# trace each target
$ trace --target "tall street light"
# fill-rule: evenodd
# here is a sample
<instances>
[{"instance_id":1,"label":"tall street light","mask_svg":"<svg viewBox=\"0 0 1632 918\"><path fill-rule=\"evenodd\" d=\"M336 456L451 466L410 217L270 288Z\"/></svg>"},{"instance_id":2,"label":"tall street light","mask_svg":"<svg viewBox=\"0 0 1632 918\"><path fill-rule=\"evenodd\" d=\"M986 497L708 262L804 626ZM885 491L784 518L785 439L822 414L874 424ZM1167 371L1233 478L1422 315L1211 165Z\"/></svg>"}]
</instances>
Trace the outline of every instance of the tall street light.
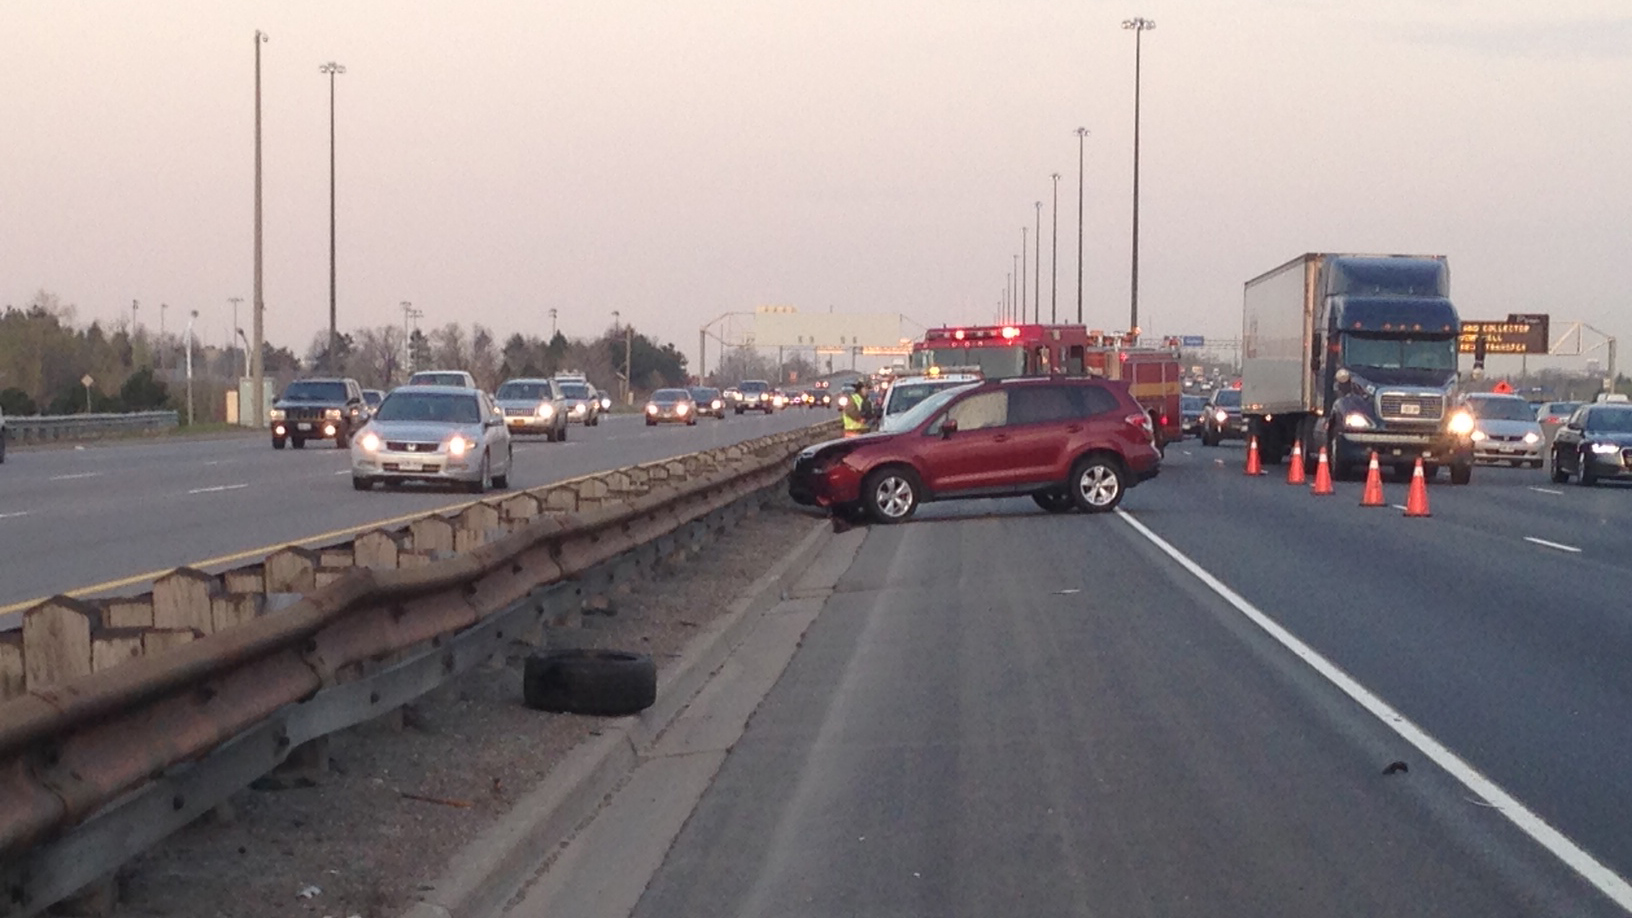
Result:
<instances>
[{"instance_id":1,"label":"tall street light","mask_svg":"<svg viewBox=\"0 0 1632 918\"><path fill-rule=\"evenodd\" d=\"M1053 223L1052 236L1051 275L1051 323L1057 323L1057 279L1058 229L1058 183L1061 175L1057 172L1050 175L1053 183L1053 195L1052 218Z\"/></svg>"},{"instance_id":2,"label":"tall street light","mask_svg":"<svg viewBox=\"0 0 1632 918\"><path fill-rule=\"evenodd\" d=\"M251 343L250 369L254 411L253 426L260 427L266 423L266 415L263 354L264 346L264 300L263 277L261 89L261 46L269 37L259 30L255 31L255 71L254 90L255 94L254 161L253 297L252 310L253 339Z\"/></svg>"},{"instance_id":3,"label":"tall street light","mask_svg":"<svg viewBox=\"0 0 1632 918\"><path fill-rule=\"evenodd\" d=\"M1080 127L1075 130L1079 140L1079 174L1078 231L1077 288L1077 324L1083 324L1083 272L1084 240L1083 227L1084 197L1083 187L1084 183L1084 141L1089 132L1085 127Z\"/></svg>"},{"instance_id":4,"label":"tall street light","mask_svg":"<svg viewBox=\"0 0 1632 918\"><path fill-rule=\"evenodd\" d=\"M1027 239L1029 227L1021 227L1022 235L1022 252L1020 257L1019 270L1020 296L1020 308L1019 317L1022 323L1027 319L1027 286L1026 273L1029 266L1028 261L1029 257Z\"/></svg>"},{"instance_id":5,"label":"tall street light","mask_svg":"<svg viewBox=\"0 0 1632 918\"><path fill-rule=\"evenodd\" d=\"M1122 28L1134 31L1136 36L1136 62L1133 167L1133 199L1130 316L1129 331L1136 336L1139 328L1138 308L1139 212L1140 116L1140 80L1142 33L1155 27L1155 22L1139 17L1123 21Z\"/></svg>"},{"instance_id":6,"label":"tall street light","mask_svg":"<svg viewBox=\"0 0 1632 918\"><path fill-rule=\"evenodd\" d=\"M338 350L336 291L335 146L335 76L346 72L344 66L331 61L320 66L320 72L330 76L330 233L329 330L328 362L330 372L337 372L339 368L337 360Z\"/></svg>"},{"instance_id":7,"label":"tall street light","mask_svg":"<svg viewBox=\"0 0 1632 918\"><path fill-rule=\"evenodd\" d=\"M1033 239L1036 245L1036 255L1033 268L1034 312L1035 321L1040 324L1041 289L1040 280L1041 246L1040 217L1042 202L1038 200L1035 204L1035 223Z\"/></svg>"},{"instance_id":8,"label":"tall street light","mask_svg":"<svg viewBox=\"0 0 1632 918\"><path fill-rule=\"evenodd\" d=\"M1023 309L1016 310L1019 305L1019 287L1021 275L1018 254L1011 254L1011 271L1009 275L1011 293L1010 297L1011 311L1015 321L1023 320L1024 314Z\"/></svg>"}]
</instances>

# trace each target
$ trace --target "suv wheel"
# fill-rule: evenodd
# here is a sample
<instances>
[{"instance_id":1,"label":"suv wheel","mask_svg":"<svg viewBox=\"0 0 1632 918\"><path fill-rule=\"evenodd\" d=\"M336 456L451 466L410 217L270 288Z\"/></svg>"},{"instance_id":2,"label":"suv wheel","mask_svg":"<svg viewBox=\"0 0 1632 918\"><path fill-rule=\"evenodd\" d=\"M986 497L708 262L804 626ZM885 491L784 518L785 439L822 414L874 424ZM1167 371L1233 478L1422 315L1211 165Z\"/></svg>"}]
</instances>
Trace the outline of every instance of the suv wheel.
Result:
<instances>
[{"instance_id":1,"label":"suv wheel","mask_svg":"<svg viewBox=\"0 0 1632 918\"><path fill-rule=\"evenodd\" d=\"M908 519L916 511L919 501L919 487L916 477L908 470L897 467L889 467L871 472L862 483L862 501L871 516L879 523L896 523Z\"/></svg>"},{"instance_id":2,"label":"suv wheel","mask_svg":"<svg viewBox=\"0 0 1632 918\"><path fill-rule=\"evenodd\" d=\"M286 442L286 438L282 437L272 437L271 441L272 447L276 450L281 450L285 448Z\"/></svg>"},{"instance_id":3,"label":"suv wheel","mask_svg":"<svg viewBox=\"0 0 1632 918\"><path fill-rule=\"evenodd\" d=\"M1089 513L1101 513L1111 511L1119 504L1125 490L1124 477L1120 464L1112 457L1102 454L1095 454L1078 461L1073 468L1069 482L1068 493L1079 509Z\"/></svg>"}]
</instances>

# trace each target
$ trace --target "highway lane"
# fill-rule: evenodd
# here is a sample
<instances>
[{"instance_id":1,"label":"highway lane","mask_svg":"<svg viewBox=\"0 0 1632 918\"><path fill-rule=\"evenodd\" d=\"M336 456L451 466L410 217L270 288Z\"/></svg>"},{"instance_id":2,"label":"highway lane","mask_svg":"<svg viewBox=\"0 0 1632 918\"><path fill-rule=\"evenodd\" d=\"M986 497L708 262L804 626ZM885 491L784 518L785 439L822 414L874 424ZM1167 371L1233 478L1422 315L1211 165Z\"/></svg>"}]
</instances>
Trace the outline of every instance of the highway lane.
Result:
<instances>
[{"instance_id":1,"label":"highway lane","mask_svg":"<svg viewBox=\"0 0 1632 918\"><path fill-rule=\"evenodd\" d=\"M304 539L311 536L461 504L472 498L451 488L409 488L362 493L351 490L347 452L328 445L273 451L264 437L245 439L89 445L83 449L14 451L0 474L0 609L51 594ZM697 426L667 425L648 427L635 415L613 415L594 428L573 426L565 443L548 443L531 437L516 440L512 488L529 488L588 473L705 449L829 419L827 411L797 411L702 420ZM0 628L15 627L17 614L0 614ZM119 592L136 592L146 587L132 584Z\"/></svg>"},{"instance_id":2,"label":"highway lane","mask_svg":"<svg viewBox=\"0 0 1632 918\"><path fill-rule=\"evenodd\" d=\"M1047 516L1024 500L929 506L909 525L876 527L653 876L630 879L645 889L634 915L1386 915L1500 916L1624 914L1603 893L1200 581L1119 517ZM1535 477L1488 475L1485 489L1436 487L1433 519L1357 507L1358 483L1322 500L1272 479L1245 479L1233 451L1227 466L1213 464L1214 452L1179 448L1159 479L1130 493L1128 514L1185 552L1622 873L1632 867L1623 815L1632 804L1622 767L1632 752L1624 717L1629 693L1612 660L1627 635L1613 615L1580 616L1563 628L1537 596L1589 560L1535 549L1505 531L1475 541L1460 514L1525 493ZM1483 583L1508 607L1487 611ZM1571 595L1577 606L1602 598L1591 588ZM1607 646L1597 654L1580 645L1588 633ZM1621 567L1610 590L1632 585Z\"/></svg>"}]
</instances>

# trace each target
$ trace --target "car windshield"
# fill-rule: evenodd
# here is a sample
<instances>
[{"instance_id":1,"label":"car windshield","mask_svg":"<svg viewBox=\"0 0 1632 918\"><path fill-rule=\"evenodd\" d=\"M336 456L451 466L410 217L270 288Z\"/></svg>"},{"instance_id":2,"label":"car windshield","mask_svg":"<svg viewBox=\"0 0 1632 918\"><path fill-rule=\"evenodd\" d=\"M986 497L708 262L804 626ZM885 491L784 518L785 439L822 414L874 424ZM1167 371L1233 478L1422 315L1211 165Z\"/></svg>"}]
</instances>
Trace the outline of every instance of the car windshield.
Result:
<instances>
[{"instance_id":1,"label":"car windshield","mask_svg":"<svg viewBox=\"0 0 1632 918\"><path fill-rule=\"evenodd\" d=\"M887 416L894 415L910 410L936 392L958 385L960 383L947 381L927 382L899 383L891 388L886 411Z\"/></svg>"},{"instance_id":2,"label":"car windshield","mask_svg":"<svg viewBox=\"0 0 1632 918\"><path fill-rule=\"evenodd\" d=\"M706 388L695 388L690 390L690 393L695 400L702 401L710 401L719 397L719 394L717 390Z\"/></svg>"},{"instance_id":3,"label":"car windshield","mask_svg":"<svg viewBox=\"0 0 1632 918\"><path fill-rule=\"evenodd\" d=\"M319 381L296 381L287 388L283 397L288 400L336 401L344 402L347 398L345 384L341 382Z\"/></svg>"},{"instance_id":4,"label":"car windshield","mask_svg":"<svg viewBox=\"0 0 1632 918\"><path fill-rule=\"evenodd\" d=\"M1585 423L1585 429L1592 432L1611 433L1632 433L1632 408L1596 408L1588 411Z\"/></svg>"},{"instance_id":5,"label":"car windshield","mask_svg":"<svg viewBox=\"0 0 1632 918\"><path fill-rule=\"evenodd\" d=\"M1181 411L1199 412L1202 411L1205 405L1205 399L1200 396L1181 396Z\"/></svg>"},{"instance_id":6,"label":"car windshield","mask_svg":"<svg viewBox=\"0 0 1632 918\"><path fill-rule=\"evenodd\" d=\"M931 394L911 409L903 413L889 416L881 422L879 428L880 432L896 432L914 429L936 414L949 402L959 394L975 387L979 383L968 383L940 390Z\"/></svg>"},{"instance_id":7,"label":"car windshield","mask_svg":"<svg viewBox=\"0 0 1632 918\"><path fill-rule=\"evenodd\" d=\"M915 356L920 367L938 366L977 367L987 379L1000 379L1022 375L1024 371L1024 353L1020 347L998 347L944 348L921 351Z\"/></svg>"},{"instance_id":8,"label":"car windshield","mask_svg":"<svg viewBox=\"0 0 1632 918\"><path fill-rule=\"evenodd\" d=\"M1527 402L1517 398L1476 398L1469 401L1472 412L1480 419L1518 421L1535 421L1535 416Z\"/></svg>"},{"instance_id":9,"label":"car windshield","mask_svg":"<svg viewBox=\"0 0 1632 918\"><path fill-rule=\"evenodd\" d=\"M449 372L445 373L430 372L426 373L417 373L410 379L410 384L417 385L431 385L463 387L467 385L467 381L463 374Z\"/></svg>"},{"instance_id":10,"label":"car windshield","mask_svg":"<svg viewBox=\"0 0 1632 918\"><path fill-rule=\"evenodd\" d=\"M363 394L364 401L371 407L376 407L380 404L384 397L384 393L374 390L365 390Z\"/></svg>"},{"instance_id":11,"label":"car windshield","mask_svg":"<svg viewBox=\"0 0 1632 918\"><path fill-rule=\"evenodd\" d=\"M1579 402L1552 402L1544 405L1541 412L1542 415L1557 416L1568 416L1581 406Z\"/></svg>"},{"instance_id":12,"label":"car windshield","mask_svg":"<svg viewBox=\"0 0 1632 918\"><path fill-rule=\"evenodd\" d=\"M753 380L740 382L738 389L744 393L759 393L769 391L770 387L768 382Z\"/></svg>"},{"instance_id":13,"label":"car windshield","mask_svg":"<svg viewBox=\"0 0 1632 918\"><path fill-rule=\"evenodd\" d=\"M381 421L437 422L459 424L477 424L482 420L478 399L471 395L416 392L412 393L396 392L387 396L375 416Z\"/></svg>"},{"instance_id":14,"label":"car windshield","mask_svg":"<svg viewBox=\"0 0 1632 918\"><path fill-rule=\"evenodd\" d=\"M575 399L586 399L590 397L590 392L587 384L579 382L568 382L559 384L565 397Z\"/></svg>"},{"instance_id":15,"label":"car windshield","mask_svg":"<svg viewBox=\"0 0 1632 918\"><path fill-rule=\"evenodd\" d=\"M1344 360L1348 365L1391 369L1398 368L1437 370L1454 370L1457 365L1456 340L1450 337L1420 338L1381 337L1349 332L1343 339Z\"/></svg>"},{"instance_id":16,"label":"car windshield","mask_svg":"<svg viewBox=\"0 0 1632 918\"><path fill-rule=\"evenodd\" d=\"M1241 389L1224 389L1216 392L1213 397L1214 405L1225 408L1239 408L1241 404Z\"/></svg>"},{"instance_id":17,"label":"car windshield","mask_svg":"<svg viewBox=\"0 0 1632 918\"><path fill-rule=\"evenodd\" d=\"M663 402L676 402L689 399L689 394L685 390L677 389L660 389L655 391L652 397L654 401Z\"/></svg>"},{"instance_id":18,"label":"car windshield","mask_svg":"<svg viewBox=\"0 0 1632 918\"><path fill-rule=\"evenodd\" d=\"M502 400L544 400L550 398L550 389L548 383L534 382L506 382L497 390L496 397Z\"/></svg>"}]
</instances>

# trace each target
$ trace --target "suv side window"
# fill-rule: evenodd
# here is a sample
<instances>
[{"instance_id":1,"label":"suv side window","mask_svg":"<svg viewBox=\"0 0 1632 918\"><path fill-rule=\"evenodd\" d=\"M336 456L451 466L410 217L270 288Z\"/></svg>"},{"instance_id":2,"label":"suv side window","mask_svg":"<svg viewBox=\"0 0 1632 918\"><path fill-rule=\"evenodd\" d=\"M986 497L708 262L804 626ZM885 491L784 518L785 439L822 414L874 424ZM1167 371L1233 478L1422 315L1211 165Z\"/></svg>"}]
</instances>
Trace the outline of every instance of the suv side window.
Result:
<instances>
[{"instance_id":1,"label":"suv side window","mask_svg":"<svg viewBox=\"0 0 1632 918\"><path fill-rule=\"evenodd\" d=\"M957 402L949 408L945 418L957 421L959 431L968 431L1003 426L1008 423L1010 390L998 390L974 394Z\"/></svg>"},{"instance_id":2,"label":"suv side window","mask_svg":"<svg viewBox=\"0 0 1632 918\"><path fill-rule=\"evenodd\" d=\"M1121 406L1115 395L1100 385L1080 385L1069 388L1076 404L1078 417L1092 417L1117 411Z\"/></svg>"},{"instance_id":3,"label":"suv side window","mask_svg":"<svg viewBox=\"0 0 1632 918\"><path fill-rule=\"evenodd\" d=\"M1012 389L1010 401L1009 420L1011 424L1028 424L1061 421L1081 415L1067 387L1048 385L1027 385Z\"/></svg>"}]
</instances>

